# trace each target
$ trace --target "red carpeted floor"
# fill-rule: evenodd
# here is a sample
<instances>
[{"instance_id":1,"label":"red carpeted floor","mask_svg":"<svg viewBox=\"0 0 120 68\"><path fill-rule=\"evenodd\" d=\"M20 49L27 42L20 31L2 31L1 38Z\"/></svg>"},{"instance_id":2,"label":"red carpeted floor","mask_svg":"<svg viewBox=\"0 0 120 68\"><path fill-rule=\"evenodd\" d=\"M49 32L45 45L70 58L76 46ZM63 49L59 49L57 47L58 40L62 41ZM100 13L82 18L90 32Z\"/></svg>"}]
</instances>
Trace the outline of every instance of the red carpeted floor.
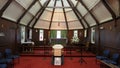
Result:
<instances>
[{"instance_id":1,"label":"red carpeted floor","mask_svg":"<svg viewBox=\"0 0 120 68\"><path fill-rule=\"evenodd\" d=\"M31 56L26 56L28 57L24 56L21 56L20 58L20 62L15 64L14 67L15 68L100 68L100 65L95 63L97 62L94 60L96 60L95 57L87 57L83 58L86 62L87 63L82 63L82 64L78 61L80 61L80 58L78 57L72 57L72 61L70 57L65 57L64 60L64 64L61 66L55 66L51 64L51 59L53 58L49 57L39 57L33 56L35 57Z\"/></svg>"}]
</instances>

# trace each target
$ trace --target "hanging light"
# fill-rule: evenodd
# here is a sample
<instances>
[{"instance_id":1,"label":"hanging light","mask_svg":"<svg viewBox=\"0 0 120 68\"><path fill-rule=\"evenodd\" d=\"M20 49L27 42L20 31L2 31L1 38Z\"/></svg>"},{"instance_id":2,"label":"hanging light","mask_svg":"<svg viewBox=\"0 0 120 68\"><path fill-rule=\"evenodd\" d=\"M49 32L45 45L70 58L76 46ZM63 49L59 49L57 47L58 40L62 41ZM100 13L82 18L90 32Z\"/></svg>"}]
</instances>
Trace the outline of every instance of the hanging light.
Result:
<instances>
[{"instance_id":1,"label":"hanging light","mask_svg":"<svg viewBox=\"0 0 120 68\"><path fill-rule=\"evenodd\" d=\"M58 22L58 26L60 26L60 22Z\"/></svg>"},{"instance_id":2,"label":"hanging light","mask_svg":"<svg viewBox=\"0 0 120 68\"><path fill-rule=\"evenodd\" d=\"M60 21L59 23L60 18L60 14L59 12L58 21L58 26L60 26Z\"/></svg>"}]
</instances>

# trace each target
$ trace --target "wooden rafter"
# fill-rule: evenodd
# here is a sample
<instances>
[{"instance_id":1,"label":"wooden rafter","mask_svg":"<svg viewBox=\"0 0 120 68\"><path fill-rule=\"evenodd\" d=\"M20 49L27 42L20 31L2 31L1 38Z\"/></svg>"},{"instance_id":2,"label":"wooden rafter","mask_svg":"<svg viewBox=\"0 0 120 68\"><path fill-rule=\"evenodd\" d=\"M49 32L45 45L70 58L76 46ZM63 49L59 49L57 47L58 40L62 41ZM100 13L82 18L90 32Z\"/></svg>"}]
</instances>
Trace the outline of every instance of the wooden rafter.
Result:
<instances>
[{"instance_id":1,"label":"wooden rafter","mask_svg":"<svg viewBox=\"0 0 120 68\"><path fill-rule=\"evenodd\" d=\"M2 16L4 12L7 8L12 2L14 0L8 0L7 2L0 11L0 18Z\"/></svg>"},{"instance_id":2,"label":"wooden rafter","mask_svg":"<svg viewBox=\"0 0 120 68\"><path fill-rule=\"evenodd\" d=\"M117 20L116 21L117 17L116 19L116 14L114 12L111 8L106 0L101 0L103 4L107 9L111 15L114 21L115 21L115 25L113 26L117 26L116 25Z\"/></svg>"},{"instance_id":3,"label":"wooden rafter","mask_svg":"<svg viewBox=\"0 0 120 68\"><path fill-rule=\"evenodd\" d=\"M118 0L119 2L119 8L118 13L119 11L119 17L120 15L120 0Z\"/></svg>"},{"instance_id":4,"label":"wooden rafter","mask_svg":"<svg viewBox=\"0 0 120 68\"><path fill-rule=\"evenodd\" d=\"M82 17L82 15L76 8L76 10L80 16L81 18L82 19L83 19L89 29L90 27L90 26L84 17Z\"/></svg>"},{"instance_id":5,"label":"wooden rafter","mask_svg":"<svg viewBox=\"0 0 120 68\"><path fill-rule=\"evenodd\" d=\"M73 11L77 17L80 22L80 23L83 27L84 30L85 28L85 27L83 23L77 13L74 8L74 6L70 0L67 0Z\"/></svg>"},{"instance_id":6,"label":"wooden rafter","mask_svg":"<svg viewBox=\"0 0 120 68\"><path fill-rule=\"evenodd\" d=\"M108 10L112 16L112 17L115 21L116 18L116 15L109 5L106 0L101 0L103 4Z\"/></svg>"},{"instance_id":7,"label":"wooden rafter","mask_svg":"<svg viewBox=\"0 0 120 68\"><path fill-rule=\"evenodd\" d=\"M82 15L78 10L76 7L74 7L76 11L76 13L77 11L80 16L82 20L83 19L84 20L88 27L89 29L90 27L90 26L84 17L82 17Z\"/></svg>"},{"instance_id":8,"label":"wooden rafter","mask_svg":"<svg viewBox=\"0 0 120 68\"><path fill-rule=\"evenodd\" d=\"M77 3L75 7L77 7L79 3L79 1L77 1Z\"/></svg>"},{"instance_id":9,"label":"wooden rafter","mask_svg":"<svg viewBox=\"0 0 120 68\"><path fill-rule=\"evenodd\" d=\"M64 15L65 19L65 23L66 23L67 30L69 30L68 23L65 11L65 9L63 8ZM64 7L63 1L64 0L61 0L62 6Z\"/></svg>"},{"instance_id":10,"label":"wooden rafter","mask_svg":"<svg viewBox=\"0 0 120 68\"><path fill-rule=\"evenodd\" d=\"M35 15L29 22L27 25L28 28L29 26L34 19L36 19L36 17L42 9L39 9L39 10Z\"/></svg>"},{"instance_id":11,"label":"wooden rafter","mask_svg":"<svg viewBox=\"0 0 120 68\"><path fill-rule=\"evenodd\" d=\"M38 18L37 18L32 26L32 29L34 27L41 16L48 4L49 4L50 0L46 1L41 9L40 14L38 16Z\"/></svg>"},{"instance_id":12,"label":"wooden rafter","mask_svg":"<svg viewBox=\"0 0 120 68\"><path fill-rule=\"evenodd\" d=\"M39 4L42 8L42 5L40 1L39 0Z\"/></svg>"},{"instance_id":13,"label":"wooden rafter","mask_svg":"<svg viewBox=\"0 0 120 68\"><path fill-rule=\"evenodd\" d=\"M28 10L24 10L26 11L21 15L17 21L17 24L19 24L21 20L29 10L30 8L31 10L32 6L39 0L34 0L27 9Z\"/></svg>"},{"instance_id":14,"label":"wooden rafter","mask_svg":"<svg viewBox=\"0 0 120 68\"><path fill-rule=\"evenodd\" d=\"M84 18L86 15L89 14L89 12L86 13L85 15L81 17L82 20L83 18L86 19ZM100 3L100 1L93 8L95 8ZM89 11L92 11L92 9L90 9ZM79 3L81 2L78 1ZM77 6L76 6L77 7ZM77 9L77 8L76 8Z\"/></svg>"},{"instance_id":15,"label":"wooden rafter","mask_svg":"<svg viewBox=\"0 0 120 68\"><path fill-rule=\"evenodd\" d=\"M51 26L53 19L55 8L53 8L53 10L50 22L49 29L50 31L51 27ZM58 1L55 0L54 7L56 6L56 2Z\"/></svg>"},{"instance_id":16,"label":"wooden rafter","mask_svg":"<svg viewBox=\"0 0 120 68\"><path fill-rule=\"evenodd\" d=\"M91 12L90 10L89 12L89 10L85 4L84 4L83 0L79 0L79 1L89 13L95 21L97 25L99 25L99 21L97 19Z\"/></svg>"}]
</instances>

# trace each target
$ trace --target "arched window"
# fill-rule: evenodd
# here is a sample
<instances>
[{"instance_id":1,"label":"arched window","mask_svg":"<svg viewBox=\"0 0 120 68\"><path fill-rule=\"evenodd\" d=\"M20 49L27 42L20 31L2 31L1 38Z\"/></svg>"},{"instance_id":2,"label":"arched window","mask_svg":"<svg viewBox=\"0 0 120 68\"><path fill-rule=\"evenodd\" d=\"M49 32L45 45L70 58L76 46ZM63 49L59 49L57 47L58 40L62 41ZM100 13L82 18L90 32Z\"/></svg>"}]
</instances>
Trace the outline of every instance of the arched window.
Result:
<instances>
[{"instance_id":1,"label":"arched window","mask_svg":"<svg viewBox=\"0 0 120 68\"><path fill-rule=\"evenodd\" d=\"M24 42L25 42L25 26L21 26L21 43Z\"/></svg>"},{"instance_id":2,"label":"arched window","mask_svg":"<svg viewBox=\"0 0 120 68\"><path fill-rule=\"evenodd\" d=\"M39 40L42 41L44 40L44 30L39 30Z\"/></svg>"},{"instance_id":3,"label":"arched window","mask_svg":"<svg viewBox=\"0 0 120 68\"><path fill-rule=\"evenodd\" d=\"M91 43L93 43L94 45L95 41L95 28L93 28L95 27L91 28Z\"/></svg>"},{"instance_id":4,"label":"arched window","mask_svg":"<svg viewBox=\"0 0 120 68\"><path fill-rule=\"evenodd\" d=\"M84 36L86 39L87 35L87 29L85 29L84 32Z\"/></svg>"},{"instance_id":5,"label":"arched window","mask_svg":"<svg viewBox=\"0 0 120 68\"><path fill-rule=\"evenodd\" d=\"M74 30L74 34L73 35L74 37L78 37L78 30Z\"/></svg>"},{"instance_id":6,"label":"arched window","mask_svg":"<svg viewBox=\"0 0 120 68\"><path fill-rule=\"evenodd\" d=\"M56 34L57 37L55 38L61 38L61 31L57 30L57 36Z\"/></svg>"}]
</instances>

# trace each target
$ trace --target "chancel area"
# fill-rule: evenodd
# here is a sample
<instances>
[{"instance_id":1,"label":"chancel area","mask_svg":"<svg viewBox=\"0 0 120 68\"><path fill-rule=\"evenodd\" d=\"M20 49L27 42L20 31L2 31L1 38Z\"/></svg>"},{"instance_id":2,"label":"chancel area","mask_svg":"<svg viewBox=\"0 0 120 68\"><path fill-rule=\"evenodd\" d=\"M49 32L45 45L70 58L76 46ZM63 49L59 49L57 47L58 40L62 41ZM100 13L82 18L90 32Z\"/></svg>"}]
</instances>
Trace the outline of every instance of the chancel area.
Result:
<instances>
[{"instance_id":1,"label":"chancel area","mask_svg":"<svg viewBox=\"0 0 120 68\"><path fill-rule=\"evenodd\" d=\"M0 0L0 68L120 68L120 0Z\"/></svg>"}]
</instances>

